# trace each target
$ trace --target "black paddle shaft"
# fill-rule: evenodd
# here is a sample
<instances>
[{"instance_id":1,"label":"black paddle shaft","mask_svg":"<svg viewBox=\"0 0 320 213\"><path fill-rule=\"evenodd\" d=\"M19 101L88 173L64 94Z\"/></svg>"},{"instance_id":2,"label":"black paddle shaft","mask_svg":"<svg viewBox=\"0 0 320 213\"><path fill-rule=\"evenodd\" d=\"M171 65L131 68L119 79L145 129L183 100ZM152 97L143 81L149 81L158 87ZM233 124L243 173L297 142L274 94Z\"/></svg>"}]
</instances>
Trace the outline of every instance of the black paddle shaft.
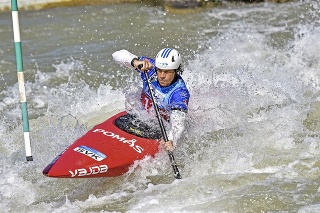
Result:
<instances>
[{"instance_id":1,"label":"black paddle shaft","mask_svg":"<svg viewBox=\"0 0 320 213\"><path fill-rule=\"evenodd\" d=\"M154 96L151 84L150 79L146 70L144 73L146 77L148 86L153 104L157 117L161 130L163 138L165 142L169 141L165 130L163 122L160 115L159 108L156 102L156 100ZM167 150L171 164L173 169L174 175L176 179L180 179L182 178L179 171L173 155L173 152L169 150ZM140 66L139 68L141 69Z\"/></svg>"}]
</instances>

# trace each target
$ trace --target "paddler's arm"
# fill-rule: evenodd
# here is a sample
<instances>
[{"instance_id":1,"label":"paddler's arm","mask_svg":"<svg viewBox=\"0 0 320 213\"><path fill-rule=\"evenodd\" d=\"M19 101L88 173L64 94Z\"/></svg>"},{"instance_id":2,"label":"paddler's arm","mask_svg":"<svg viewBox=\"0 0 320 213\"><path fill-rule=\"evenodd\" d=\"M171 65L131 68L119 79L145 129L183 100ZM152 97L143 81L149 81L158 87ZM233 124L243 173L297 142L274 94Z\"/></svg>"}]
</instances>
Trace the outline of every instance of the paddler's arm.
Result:
<instances>
[{"instance_id":1,"label":"paddler's arm","mask_svg":"<svg viewBox=\"0 0 320 213\"><path fill-rule=\"evenodd\" d=\"M170 118L170 129L168 132L168 139L169 141L165 143L162 138L161 142L165 147L168 150L173 151L175 145L176 146L177 145L177 141L179 140L183 133L185 128L186 114L186 112L178 110L172 110Z\"/></svg>"},{"instance_id":2,"label":"paddler's arm","mask_svg":"<svg viewBox=\"0 0 320 213\"><path fill-rule=\"evenodd\" d=\"M146 58L142 59L144 60L139 60L139 58L135 55L126 50L121 50L114 52L112 55L114 61L119 64L127 67L133 69L138 69L138 70L143 72L143 71L152 69L153 68L153 64Z\"/></svg>"},{"instance_id":3,"label":"paddler's arm","mask_svg":"<svg viewBox=\"0 0 320 213\"><path fill-rule=\"evenodd\" d=\"M118 51L117 51L112 54L113 60L117 63L121 65L123 65L129 68L133 69L135 68L132 64L131 62L135 60L132 59L134 59L138 60L138 57L135 55L126 50L120 50Z\"/></svg>"}]
</instances>

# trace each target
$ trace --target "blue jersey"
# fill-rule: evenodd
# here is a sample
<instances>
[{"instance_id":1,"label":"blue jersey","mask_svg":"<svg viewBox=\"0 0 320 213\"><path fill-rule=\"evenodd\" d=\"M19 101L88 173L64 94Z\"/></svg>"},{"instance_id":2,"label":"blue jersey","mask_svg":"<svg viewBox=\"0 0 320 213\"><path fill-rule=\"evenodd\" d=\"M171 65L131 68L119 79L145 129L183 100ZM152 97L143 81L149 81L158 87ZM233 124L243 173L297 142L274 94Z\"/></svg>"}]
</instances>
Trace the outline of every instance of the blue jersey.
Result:
<instances>
[{"instance_id":1,"label":"blue jersey","mask_svg":"<svg viewBox=\"0 0 320 213\"><path fill-rule=\"evenodd\" d=\"M173 110L179 110L187 112L190 95L188 90L183 79L182 79L180 75L176 75L176 77L171 85L164 87L161 86L157 80L156 68L155 67L155 62L152 58L140 57L140 60L148 59L154 66L151 70L148 71L149 78L150 78L156 100L160 110L162 111L169 112ZM141 100L142 104L145 109L149 109L152 105L152 101L147 82L145 74L141 72L141 77L143 81L143 90L141 94Z\"/></svg>"}]
</instances>

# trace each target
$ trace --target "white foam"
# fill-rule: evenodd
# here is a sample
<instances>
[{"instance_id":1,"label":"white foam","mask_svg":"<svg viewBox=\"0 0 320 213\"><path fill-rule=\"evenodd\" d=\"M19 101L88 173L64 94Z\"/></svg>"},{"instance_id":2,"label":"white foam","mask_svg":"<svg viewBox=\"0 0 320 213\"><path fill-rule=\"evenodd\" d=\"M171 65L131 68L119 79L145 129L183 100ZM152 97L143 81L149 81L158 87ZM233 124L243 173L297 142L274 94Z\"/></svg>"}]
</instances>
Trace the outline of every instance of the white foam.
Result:
<instances>
[{"instance_id":1,"label":"white foam","mask_svg":"<svg viewBox=\"0 0 320 213\"><path fill-rule=\"evenodd\" d=\"M318 161L319 151L318 132L309 132L303 124L310 111L312 103L318 99L319 69L318 39L320 35L318 26L311 23L305 26L298 24L292 39L280 47L269 45L272 33L286 29L286 26L257 25L253 22L244 23L236 20L254 14L256 7L243 11L221 8L218 14L208 12L208 17L221 20L220 29L204 28L204 34L217 33L205 42L201 42L201 47L193 59L186 64L184 77L191 92L189 126L188 131L174 153L183 179L175 181L166 152L161 152L154 158L147 158L134 164L128 174L115 178L84 180L71 180L51 179L42 176L41 171L52 159L75 140L86 132L89 127L124 109L126 93L107 85L99 85L94 88L79 78L78 73L84 73L88 70L84 62L78 59L68 59L54 64L54 70L36 70L34 82L27 82L27 97L31 106L31 135L35 161L31 164L23 164L21 158L24 154L21 130L20 110L16 103L18 95L15 85L1 92L5 98L0 107L4 117L1 124L0 168L2 177L0 184L2 202L1 207L21 211L45 212L88 211L93 209L102 212L107 212L110 205L115 211L138 212L211 212L230 212L261 209L261 203L297 209L301 212L314 212L318 210L318 205L308 205L315 202L314 189L319 188L316 179L319 175ZM270 13L274 8L267 7L256 11ZM30 193L30 201L19 202ZM132 78L127 81L127 86L137 79ZM232 22L223 26L224 20ZM286 204L279 198L285 198Z\"/></svg>"}]
</instances>

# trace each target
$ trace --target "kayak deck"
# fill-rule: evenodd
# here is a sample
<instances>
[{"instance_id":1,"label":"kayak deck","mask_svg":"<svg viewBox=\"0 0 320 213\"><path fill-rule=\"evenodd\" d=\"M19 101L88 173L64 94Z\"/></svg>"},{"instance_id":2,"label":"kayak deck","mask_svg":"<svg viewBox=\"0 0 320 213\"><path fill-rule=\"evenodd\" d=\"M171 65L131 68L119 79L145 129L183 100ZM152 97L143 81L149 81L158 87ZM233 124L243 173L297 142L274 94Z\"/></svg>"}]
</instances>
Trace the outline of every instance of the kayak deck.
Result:
<instances>
[{"instance_id":1,"label":"kayak deck","mask_svg":"<svg viewBox=\"0 0 320 213\"><path fill-rule=\"evenodd\" d=\"M78 139L43 169L43 174L49 177L64 178L80 178L107 177L118 176L123 174L128 171L130 166L137 160L140 160L149 155L154 156L159 150L159 142L157 139L161 138L161 134L159 130L150 126L143 122L138 120L135 116L124 112L120 112L102 123L94 127L84 135Z\"/></svg>"}]
</instances>

